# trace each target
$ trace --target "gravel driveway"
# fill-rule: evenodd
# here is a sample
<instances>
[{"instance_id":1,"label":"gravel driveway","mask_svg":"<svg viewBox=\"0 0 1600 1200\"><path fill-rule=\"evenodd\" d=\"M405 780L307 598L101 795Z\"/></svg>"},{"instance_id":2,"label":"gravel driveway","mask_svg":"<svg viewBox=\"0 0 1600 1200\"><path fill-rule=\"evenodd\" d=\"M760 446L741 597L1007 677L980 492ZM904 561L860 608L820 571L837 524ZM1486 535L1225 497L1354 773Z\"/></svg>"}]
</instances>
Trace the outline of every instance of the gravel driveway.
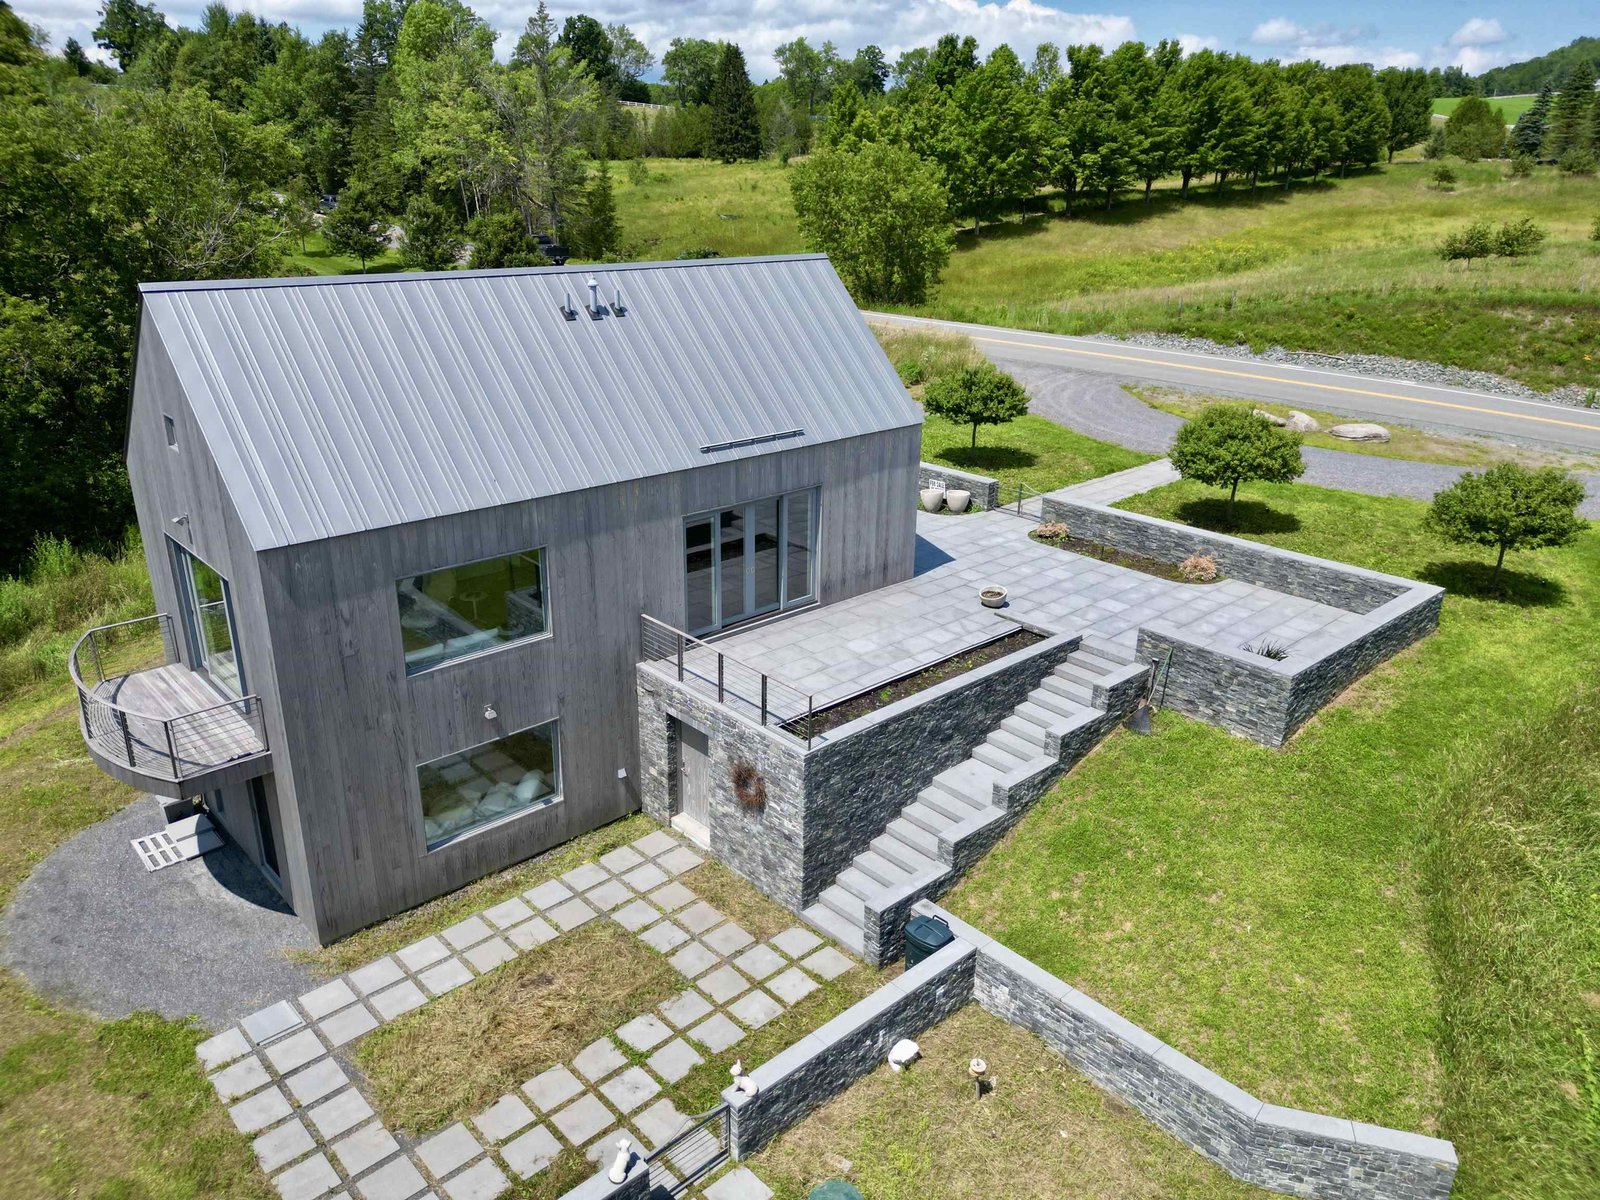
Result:
<instances>
[{"instance_id":1,"label":"gravel driveway","mask_svg":"<svg viewBox=\"0 0 1600 1200\"><path fill-rule=\"evenodd\" d=\"M142 868L129 841L163 827L158 802L147 796L64 843L37 866L19 889L0 926L4 946L0 960L47 998L111 1020L145 1008L173 1018L195 1013L207 1027L217 1031L272 1001L306 991L315 981L307 970L284 957L289 948L315 948L315 939L266 883L255 866L231 842L203 857L151 873Z\"/></svg>"},{"instance_id":2,"label":"gravel driveway","mask_svg":"<svg viewBox=\"0 0 1600 1200\"><path fill-rule=\"evenodd\" d=\"M989 357L1025 385L1031 397L1030 411L1089 436L1148 453L1166 454L1182 420L1130 396L1115 378L1011 358L1004 353L988 350ZM1390 495L1426 500L1460 476L1464 468L1306 446L1303 453L1307 469L1301 481L1371 495ZM1580 475L1589 494L1579 510L1587 517L1600 517L1600 474Z\"/></svg>"}]
</instances>

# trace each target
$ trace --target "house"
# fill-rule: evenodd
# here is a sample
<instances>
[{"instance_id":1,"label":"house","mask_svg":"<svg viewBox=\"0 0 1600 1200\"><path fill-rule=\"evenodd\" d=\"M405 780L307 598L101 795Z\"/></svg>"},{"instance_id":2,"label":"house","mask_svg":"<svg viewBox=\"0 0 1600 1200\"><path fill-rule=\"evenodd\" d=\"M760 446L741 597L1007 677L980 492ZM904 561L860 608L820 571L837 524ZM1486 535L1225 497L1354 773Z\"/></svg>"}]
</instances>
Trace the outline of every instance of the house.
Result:
<instances>
[{"instance_id":1,"label":"house","mask_svg":"<svg viewBox=\"0 0 1600 1200\"><path fill-rule=\"evenodd\" d=\"M92 630L73 654L86 746L107 773L166 798L199 798L324 943L641 808L636 677L643 613L697 636L852 597L912 576L921 416L825 257L810 255L611 266L144 286L126 456L154 590L167 662L129 673L117 660L128 630Z\"/></svg>"}]
</instances>

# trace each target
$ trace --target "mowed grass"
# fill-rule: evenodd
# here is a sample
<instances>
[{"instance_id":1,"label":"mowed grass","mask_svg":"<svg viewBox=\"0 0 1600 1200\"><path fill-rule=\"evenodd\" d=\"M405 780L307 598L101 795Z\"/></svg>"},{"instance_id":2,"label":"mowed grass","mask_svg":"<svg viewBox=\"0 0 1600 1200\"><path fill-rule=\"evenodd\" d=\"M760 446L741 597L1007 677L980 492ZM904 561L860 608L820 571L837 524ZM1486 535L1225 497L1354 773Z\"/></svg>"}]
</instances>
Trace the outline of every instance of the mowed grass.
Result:
<instances>
[{"instance_id":1,"label":"mowed grass","mask_svg":"<svg viewBox=\"0 0 1600 1200\"><path fill-rule=\"evenodd\" d=\"M338 254L329 247L320 232L312 231L306 237L304 243L294 243L286 254L282 275L319 275L374 274L396 272L406 270L397 250L388 249L378 258L367 262L364 267L358 259Z\"/></svg>"},{"instance_id":2,"label":"mowed grass","mask_svg":"<svg viewBox=\"0 0 1600 1200\"><path fill-rule=\"evenodd\" d=\"M903 1074L882 1066L786 1133L755 1157L753 1167L781 1200L803 1200L815 1185L844 1175L872 1200L987 1200L991 1197L1102 1200L1149 1200L1180 1196L1195 1200L1268 1196L1237 1181L1095 1087L1029 1033L970 1005L917 1038L924 1056ZM995 1088L980 1101L966 1067L973 1056L986 1059Z\"/></svg>"},{"instance_id":3,"label":"mowed grass","mask_svg":"<svg viewBox=\"0 0 1600 1200\"><path fill-rule=\"evenodd\" d=\"M1483 749L1517 721L1551 722L1591 687L1600 656L1600 533L1591 530L1571 549L1510 555L1506 595L1487 595L1487 556L1440 543L1421 527L1424 504L1290 485L1243 488L1237 532L1269 543L1441 583L1450 588L1439 631L1356 684L1277 752L1173 714L1160 714L1153 738L1118 732L1038 804L950 897L955 911L1265 1100L1458 1139L1464 1149L1459 1198L1586 1195L1540 1147L1594 1126L1594 1103L1582 1089L1594 1070L1578 1028L1600 1032L1574 994L1597 991L1589 934L1571 923L1591 919L1595 893L1592 828L1538 819L1523 844L1479 795ZM1222 513L1216 493L1183 481L1122 504L1157 516L1214 525ZM1493 1075L1454 1048L1465 1044L1487 1063L1522 1063L1518 1086L1542 1098L1537 1108L1493 1098ZM1524 955L1539 958L1542 987L1500 986L1481 972ZM1504 873L1519 874L1520 913L1499 905ZM1561 1109L1552 1097L1576 1087L1580 1097ZM1490 881L1473 881L1471 863L1481 864ZM1542 863L1562 865L1547 880ZM1443 946L1453 927L1459 948Z\"/></svg>"},{"instance_id":4,"label":"mowed grass","mask_svg":"<svg viewBox=\"0 0 1600 1200\"><path fill-rule=\"evenodd\" d=\"M624 257L642 260L674 259L692 250L711 249L726 257L791 253L806 250L796 226L790 194L788 169L774 160L729 164L705 160L645 159L646 177L637 183L627 166L613 166L613 183L623 235Z\"/></svg>"},{"instance_id":5,"label":"mowed grass","mask_svg":"<svg viewBox=\"0 0 1600 1200\"><path fill-rule=\"evenodd\" d=\"M1491 109L1499 109L1506 124L1514 124L1517 120L1537 99L1537 94L1532 93L1506 96L1484 97ZM1432 111L1437 117L1448 118L1459 106L1463 97L1435 97L1432 104Z\"/></svg>"}]
</instances>

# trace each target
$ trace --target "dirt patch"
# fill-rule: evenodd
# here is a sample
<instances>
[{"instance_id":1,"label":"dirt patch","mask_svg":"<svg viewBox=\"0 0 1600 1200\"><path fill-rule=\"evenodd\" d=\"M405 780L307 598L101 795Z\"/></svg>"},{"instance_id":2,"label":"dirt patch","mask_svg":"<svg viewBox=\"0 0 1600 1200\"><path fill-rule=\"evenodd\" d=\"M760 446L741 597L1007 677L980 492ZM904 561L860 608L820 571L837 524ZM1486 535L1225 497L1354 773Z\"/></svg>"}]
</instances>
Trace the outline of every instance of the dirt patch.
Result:
<instances>
[{"instance_id":1,"label":"dirt patch","mask_svg":"<svg viewBox=\"0 0 1600 1200\"><path fill-rule=\"evenodd\" d=\"M569 1060L586 1045L682 990L682 979L664 958L614 922L600 921L568 933L364 1038L353 1059L367 1077L373 1101L389 1127L417 1136L476 1113L543 1070Z\"/></svg>"},{"instance_id":2,"label":"dirt patch","mask_svg":"<svg viewBox=\"0 0 1600 1200\"><path fill-rule=\"evenodd\" d=\"M1028 648L1046 639L1042 635L1023 628L994 641L944 660L904 677L790 723L784 727L799 736L804 736L809 722L811 736L817 736L935 685L1011 654Z\"/></svg>"},{"instance_id":3,"label":"dirt patch","mask_svg":"<svg viewBox=\"0 0 1600 1200\"><path fill-rule=\"evenodd\" d=\"M1040 544L1069 551L1079 555L1120 566L1169 581L1199 585L1221 582L1225 577L1220 572L1207 579L1185 577L1178 565L1074 536L1041 537L1036 530L1029 533L1030 539Z\"/></svg>"}]
</instances>

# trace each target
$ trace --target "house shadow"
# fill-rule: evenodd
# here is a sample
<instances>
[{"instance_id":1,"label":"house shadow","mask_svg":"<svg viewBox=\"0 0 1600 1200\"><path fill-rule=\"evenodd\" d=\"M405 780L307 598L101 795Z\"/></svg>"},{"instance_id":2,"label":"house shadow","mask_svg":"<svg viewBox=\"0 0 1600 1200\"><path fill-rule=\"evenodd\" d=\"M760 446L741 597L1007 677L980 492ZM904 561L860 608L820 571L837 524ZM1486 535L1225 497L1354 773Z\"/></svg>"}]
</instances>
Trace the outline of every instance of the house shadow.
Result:
<instances>
[{"instance_id":1,"label":"house shadow","mask_svg":"<svg viewBox=\"0 0 1600 1200\"><path fill-rule=\"evenodd\" d=\"M1302 526L1298 516L1271 508L1259 500L1241 499L1236 501L1231 520L1228 515L1226 499L1208 497L1184 502L1177 507L1174 516L1178 521L1220 533L1237 535L1287 533L1299 531Z\"/></svg>"},{"instance_id":2,"label":"house shadow","mask_svg":"<svg viewBox=\"0 0 1600 1200\"><path fill-rule=\"evenodd\" d=\"M981 445L975 448L959 445L952 445L940 448L931 461L956 469L989 473L1030 467L1036 464L1038 456L1032 452L1011 447L985 446Z\"/></svg>"},{"instance_id":3,"label":"house shadow","mask_svg":"<svg viewBox=\"0 0 1600 1200\"><path fill-rule=\"evenodd\" d=\"M926 538L918 535L915 542L914 575L921 575L955 561L954 557Z\"/></svg>"},{"instance_id":4,"label":"house shadow","mask_svg":"<svg viewBox=\"0 0 1600 1200\"><path fill-rule=\"evenodd\" d=\"M1493 581L1494 572L1492 563L1468 560L1451 560L1428 563L1419 573L1420 580L1442 587L1451 594L1526 607L1558 607L1568 601L1567 589L1559 581L1533 573L1504 568L1497 583Z\"/></svg>"},{"instance_id":5,"label":"house shadow","mask_svg":"<svg viewBox=\"0 0 1600 1200\"><path fill-rule=\"evenodd\" d=\"M292 908L267 880L262 871L224 831L223 845L204 855L199 859L216 885L240 900L257 908L291 917L295 915Z\"/></svg>"}]
</instances>

